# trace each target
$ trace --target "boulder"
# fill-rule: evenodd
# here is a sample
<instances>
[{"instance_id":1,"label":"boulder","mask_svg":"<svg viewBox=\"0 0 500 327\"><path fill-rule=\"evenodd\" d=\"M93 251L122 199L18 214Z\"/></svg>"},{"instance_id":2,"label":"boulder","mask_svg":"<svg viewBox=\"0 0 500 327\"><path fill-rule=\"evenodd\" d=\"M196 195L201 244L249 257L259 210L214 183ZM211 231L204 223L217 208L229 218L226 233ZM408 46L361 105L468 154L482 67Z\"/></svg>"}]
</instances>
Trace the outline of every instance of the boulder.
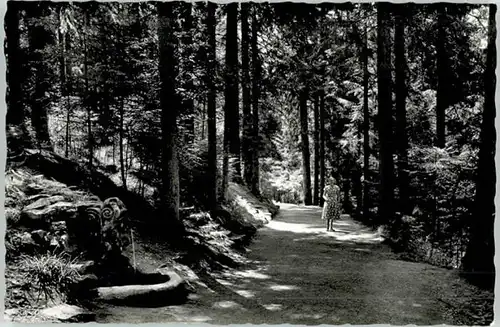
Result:
<instances>
[{"instance_id":1,"label":"boulder","mask_svg":"<svg viewBox=\"0 0 500 327\"><path fill-rule=\"evenodd\" d=\"M33 239L30 233L26 232L25 232L20 235L21 244L26 247L36 247L37 245Z\"/></svg>"},{"instance_id":2,"label":"boulder","mask_svg":"<svg viewBox=\"0 0 500 327\"><path fill-rule=\"evenodd\" d=\"M24 208L22 212L22 219L24 224L29 225L38 225L47 224L52 221L58 221L75 218L77 211L76 207L73 203L67 202L57 202L44 207L39 208L40 203L32 206L30 205ZM41 199L38 201L43 201L47 199Z\"/></svg>"},{"instance_id":3,"label":"boulder","mask_svg":"<svg viewBox=\"0 0 500 327\"><path fill-rule=\"evenodd\" d=\"M26 194L36 195L44 192L47 188L60 189L64 188L67 186L66 185L53 180L45 179L43 180L43 184L44 185L40 184L40 178L43 178L44 174L41 175L35 176L33 178L38 179L38 181L33 182L27 185L26 188Z\"/></svg>"},{"instance_id":4,"label":"boulder","mask_svg":"<svg viewBox=\"0 0 500 327\"><path fill-rule=\"evenodd\" d=\"M42 194L38 194L27 197L26 200L27 201L31 203L43 198L47 198L51 196L49 194L45 194L41 193Z\"/></svg>"},{"instance_id":5,"label":"boulder","mask_svg":"<svg viewBox=\"0 0 500 327\"><path fill-rule=\"evenodd\" d=\"M62 196L56 195L58 196L42 197L26 206L25 206L24 210L27 211L38 209L41 209L49 206L52 204L59 202L64 202L64 197Z\"/></svg>"},{"instance_id":6,"label":"boulder","mask_svg":"<svg viewBox=\"0 0 500 327\"><path fill-rule=\"evenodd\" d=\"M72 203L68 202L59 202L53 204L49 207L53 212L53 221L57 221L75 218L76 216L77 210L76 206Z\"/></svg>"},{"instance_id":7,"label":"boulder","mask_svg":"<svg viewBox=\"0 0 500 327\"><path fill-rule=\"evenodd\" d=\"M85 309L81 308L77 306L66 304L62 304L53 307L42 310L40 313L43 316L50 319L54 319L58 320L62 322L87 322L93 320L95 314Z\"/></svg>"},{"instance_id":8,"label":"boulder","mask_svg":"<svg viewBox=\"0 0 500 327\"><path fill-rule=\"evenodd\" d=\"M44 218L47 217L48 212L45 210L23 210L21 214L22 216L22 221L25 225L29 225L33 224L34 225L39 226L45 223Z\"/></svg>"}]
</instances>

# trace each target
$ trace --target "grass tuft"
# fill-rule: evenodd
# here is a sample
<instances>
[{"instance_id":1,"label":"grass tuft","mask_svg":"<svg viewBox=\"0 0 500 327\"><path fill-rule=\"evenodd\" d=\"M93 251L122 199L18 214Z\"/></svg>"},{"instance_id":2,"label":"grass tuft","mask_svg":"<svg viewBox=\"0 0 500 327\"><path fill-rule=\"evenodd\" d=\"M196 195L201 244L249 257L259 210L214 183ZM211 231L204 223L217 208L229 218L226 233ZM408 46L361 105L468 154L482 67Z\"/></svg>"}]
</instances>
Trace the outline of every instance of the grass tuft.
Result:
<instances>
[{"instance_id":1,"label":"grass tuft","mask_svg":"<svg viewBox=\"0 0 500 327\"><path fill-rule=\"evenodd\" d=\"M45 300L54 299L58 296L64 299L71 285L77 283L81 276L74 265L77 259L72 259L65 253L58 254L47 254L40 256L22 256L19 263L26 275L27 280L35 291L38 296L44 296Z\"/></svg>"}]
</instances>

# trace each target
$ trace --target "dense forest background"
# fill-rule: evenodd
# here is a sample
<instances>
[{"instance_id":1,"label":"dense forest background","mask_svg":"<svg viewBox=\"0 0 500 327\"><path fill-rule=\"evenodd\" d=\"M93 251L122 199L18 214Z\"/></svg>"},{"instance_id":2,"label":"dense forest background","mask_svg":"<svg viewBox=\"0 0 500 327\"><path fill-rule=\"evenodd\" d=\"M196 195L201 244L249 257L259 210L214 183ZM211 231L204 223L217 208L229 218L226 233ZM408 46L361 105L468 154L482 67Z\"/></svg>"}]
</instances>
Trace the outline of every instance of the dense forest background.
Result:
<instances>
[{"instance_id":1,"label":"dense forest background","mask_svg":"<svg viewBox=\"0 0 500 327\"><path fill-rule=\"evenodd\" d=\"M112 3L18 2L9 2L5 21L8 93L7 130L9 164L22 161L23 149L34 148L51 151L104 173L123 188L140 195L160 210L153 219L159 224L175 225L183 209L193 206L214 213L227 197L228 181L246 184L254 194L283 202L321 204L325 180L330 176L337 178L343 194L343 211L372 226L384 226L395 247L412 254L412 258L450 267L460 268L484 281L483 272L493 273L493 239L495 179L495 78L496 56L495 5L451 4L367 4L233 3L221 5L210 3Z\"/></svg>"}]
</instances>

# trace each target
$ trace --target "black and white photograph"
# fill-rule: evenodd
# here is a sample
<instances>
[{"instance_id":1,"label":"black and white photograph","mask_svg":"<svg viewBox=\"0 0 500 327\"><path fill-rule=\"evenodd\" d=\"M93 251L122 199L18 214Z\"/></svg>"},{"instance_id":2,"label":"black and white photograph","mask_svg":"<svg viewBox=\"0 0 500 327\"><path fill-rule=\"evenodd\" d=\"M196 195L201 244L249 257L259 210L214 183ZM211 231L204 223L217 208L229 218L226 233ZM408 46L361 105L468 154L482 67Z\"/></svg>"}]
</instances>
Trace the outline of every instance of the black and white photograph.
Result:
<instances>
[{"instance_id":1,"label":"black and white photograph","mask_svg":"<svg viewBox=\"0 0 500 327\"><path fill-rule=\"evenodd\" d=\"M387 324L489 326L494 320L496 149L495 108L497 54L496 3L289 2L99 1L7 1L4 13L5 111L5 321L27 323L145 323L343 325Z\"/></svg>"}]
</instances>

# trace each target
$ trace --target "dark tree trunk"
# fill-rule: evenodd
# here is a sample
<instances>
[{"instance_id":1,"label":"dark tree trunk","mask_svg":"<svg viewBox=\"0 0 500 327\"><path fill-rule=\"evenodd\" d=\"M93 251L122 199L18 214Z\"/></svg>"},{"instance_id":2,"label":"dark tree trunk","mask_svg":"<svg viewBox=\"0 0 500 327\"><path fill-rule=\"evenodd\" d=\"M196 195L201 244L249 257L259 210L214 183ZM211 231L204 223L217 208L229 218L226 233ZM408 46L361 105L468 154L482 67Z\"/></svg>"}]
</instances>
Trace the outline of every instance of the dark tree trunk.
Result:
<instances>
[{"instance_id":1,"label":"dark tree trunk","mask_svg":"<svg viewBox=\"0 0 500 327\"><path fill-rule=\"evenodd\" d=\"M253 173L252 174L253 179L251 186L252 193L256 195L260 195L260 167L259 160L260 156L259 152L260 148L259 123L259 106L260 90L261 68L261 64L259 58L259 53L257 41L259 28L257 17L257 5L253 4L252 23L252 34L251 38L252 58L252 124L252 141L253 145L252 162Z\"/></svg>"},{"instance_id":2,"label":"dark tree trunk","mask_svg":"<svg viewBox=\"0 0 500 327\"><path fill-rule=\"evenodd\" d=\"M361 174L361 170L358 164L354 162L354 165L352 173L352 179L353 193L356 198L356 209L355 214L356 218L361 216L362 206L362 197L363 191L362 193Z\"/></svg>"},{"instance_id":3,"label":"dark tree trunk","mask_svg":"<svg viewBox=\"0 0 500 327\"><path fill-rule=\"evenodd\" d=\"M112 136L112 149L113 165L117 166L116 165L116 141L114 133Z\"/></svg>"},{"instance_id":4,"label":"dark tree trunk","mask_svg":"<svg viewBox=\"0 0 500 327\"><path fill-rule=\"evenodd\" d=\"M19 23L20 19L19 6L20 3L16 2L8 2L8 7L5 19L5 32L6 36L5 43L5 49L7 65L7 97L6 95L8 110L7 109L6 121L7 125L20 126L24 123L25 114L22 102L21 77L21 60L19 60L20 53L20 38Z\"/></svg>"},{"instance_id":5,"label":"dark tree trunk","mask_svg":"<svg viewBox=\"0 0 500 327\"><path fill-rule=\"evenodd\" d=\"M247 186L251 188L253 181L253 174L254 170L252 166L253 162L252 126L253 122L252 121L250 85L249 60L249 44L250 40L248 19L250 4L246 3L241 3L241 12L240 16L241 20L241 30L242 36L241 51L242 73L242 84L243 126L242 149L242 155L244 166L244 179Z\"/></svg>"},{"instance_id":6,"label":"dark tree trunk","mask_svg":"<svg viewBox=\"0 0 500 327\"><path fill-rule=\"evenodd\" d=\"M216 121L216 98L217 92L215 83L213 77L216 73L216 19L215 14L216 8L216 4L208 1L207 6L207 36L208 40L207 63L207 71L206 80L208 92L207 100L207 123L208 145L208 169L207 173L208 181L208 188L209 192L208 197L209 206L213 209L215 209L217 205L217 158Z\"/></svg>"},{"instance_id":7,"label":"dark tree trunk","mask_svg":"<svg viewBox=\"0 0 500 327\"><path fill-rule=\"evenodd\" d=\"M393 202L394 197L393 190L393 168L394 170L393 157L392 113L393 109L392 104L391 58L390 35L390 8L391 4L382 2L377 4L378 9L377 14L377 30L378 34L377 43L377 61L378 83L378 121L380 145L380 176L381 180L380 197L381 196L378 214L380 223L386 223L393 222L394 217Z\"/></svg>"},{"instance_id":8,"label":"dark tree trunk","mask_svg":"<svg viewBox=\"0 0 500 327\"><path fill-rule=\"evenodd\" d=\"M364 178L363 187L363 216L365 220L369 220L370 200L370 167L369 163L370 153L370 138L369 134L370 128L370 115L368 103L369 82L368 59L368 43L367 28L365 24L364 33L364 37L362 58L363 72L363 174Z\"/></svg>"},{"instance_id":9,"label":"dark tree trunk","mask_svg":"<svg viewBox=\"0 0 500 327\"><path fill-rule=\"evenodd\" d=\"M69 156L70 136L70 132L71 112L71 104L69 100L69 95L67 98L67 105L66 120L66 124L65 143L65 157L68 158Z\"/></svg>"},{"instance_id":10,"label":"dark tree trunk","mask_svg":"<svg viewBox=\"0 0 500 327\"><path fill-rule=\"evenodd\" d=\"M319 137L319 95L315 93L314 102L314 135L313 133L314 141L314 193L313 204L318 206L319 202L319 175L320 157L319 150L320 146Z\"/></svg>"},{"instance_id":11,"label":"dark tree trunk","mask_svg":"<svg viewBox=\"0 0 500 327\"><path fill-rule=\"evenodd\" d=\"M61 97L67 95L66 80L66 69L65 54L66 56L65 49L65 43L66 39L61 29L58 29L59 60L60 92ZM58 17L60 24L63 19L62 15L62 11L64 7L61 4L58 8Z\"/></svg>"},{"instance_id":12,"label":"dark tree trunk","mask_svg":"<svg viewBox=\"0 0 500 327\"><path fill-rule=\"evenodd\" d=\"M111 87L116 81L110 78L110 73L111 69L110 64L110 58L106 53L110 53L110 39L108 33L104 32L100 32L100 46L105 55L102 56L101 72L103 80L102 91L95 95L100 97L99 123L104 130L111 129L113 113L110 107L111 93ZM118 89L115 94L122 98L126 95L125 90L122 90L124 83L124 79L121 75L118 79ZM122 41L122 36L118 34L116 41L119 45ZM101 17L100 23L104 26L106 23L106 17Z\"/></svg>"},{"instance_id":13,"label":"dark tree trunk","mask_svg":"<svg viewBox=\"0 0 500 327\"><path fill-rule=\"evenodd\" d=\"M447 38L446 34L447 22L446 14L447 4L442 3L438 4L438 36L436 48L437 48L437 72L438 78L436 106L436 147L445 148L446 139L445 134L446 127L445 126L445 113L448 102L447 98L450 96L447 85L450 81L448 75L448 61L446 45L447 43Z\"/></svg>"},{"instance_id":14,"label":"dark tree trunk","mask_svg":"<svg viewBox=\"0 0 500 327\"><path fill-rule=\"evenodd\" d=\"M190 2L182 3L183 9L183 35L182 40L184 51L183 55L184 67L183 67L188 77L183 87L187 90L187 95L183 100L182 124L185 130L184 133L184 139L187 144L192 144L194 141L194 104L193 97L194 87L193 80L190 76L194 75L193 54L193 23L192 8L193 4Z\"/></svg>"},{"instance_id":15,"label":"dark tree trunk","mask_svg":"<svg viewBox=\"0 0 500 327\"><path fill-rule=\"evenodd\" d=\"M323 89L320 94L320 107L319 111L320 129L320 160L319 158L320 164L320 184L319 189L320 193L319 198L320 204L322 207L324 202L323 195L325 184L325 127L325 97Z\"/></svg>"},{"instance_id":16,"label":"dark tree trunk","mask_svg":"<svg viewBox=\"0 0 500 327\"><path fill-rule=\"evenodd\" d=\"M88 9L86 7L84 17L85 22L84 25L83 37L84 49L84 72L85 88L83 96L85 104L87 111L87 124L88 146L88 152L89 150L88 159L88 163L90 169L93 165L93 146L92 123L92 110L90 102L90 91L88 71L88 61L87 38L87 34L89 27L89 16Z\"/></svg>"},{"instance_id":17,"label":"dark tree trunk","mask_svg":"<svg viewBox=\"0 0 500 327\"><path fill-rule=\"evenodd\" d=\"M7 105L6 124L7 128L14 128L18 131L7 133L7 150L10 155L16 155L25 147L29 145L28 139L28 135L25 124L25 111L23 106L22 85L22 69L20 57L20 34L19 30L20 12L20 3L16 2L8 2L7 5L8 6L5 18L5 32L6 36L5 43L5 49L7 65L7 70L6 74L7 80L7 90L6 99Z\"/></svg>"},{"instance_id":18,"label":"dark tree trunk","mask_svg":"<svg viewBox=\"0 0 500 327\"><path fill-rule=\"evenodd\" d=\"M120 164L120 168L122 180L122 182L124 189L127 189L127 183L125 162L124 155L124 148L123 144L124 140L124 101L123 96L121 99L119 113L119 146Z\"/></svg>"},{"instance_id":19,"label":"dark tree trunk","mask_svg":"<svg viewBox=\"0 0 500 327\"><path fill-rule=\"evenodd\" d=\"M353 161L351 173L352 179L351 181L353 194L356 199L356 205L354 213L354 216L361 219L362 217L363 198L362 175L362 170L361 166L357 160L362 156L362 144L358 141L356 148L357 152L356 156ZM362 122L358 120L355 125L356 125L357 136L358 140L363 140L363 131L364 127ZM361 54L361 60L363 55L363 48Z\"/></svg>"},{"instance_id":20,"label":"dark tree trunk","mask_svg":"<svg viewBox=\"0 0 500 327\"><path fill-rule=\"evenodd\" d=\"M220 189L219 202L225 202L227 199L227 194L229 179L229 140L227 136L227 130L225 124L224 126L224 134L223 145L222 168L222 176L221 185Z\"/></svg>"},{"instance_id":21,"label":"dark tree trunk","mask_svg":"<svg viewBox=\"0 0 500 327\"><path fill-rule=\"evenodd\" d=\"M66 88L67 94L68 96L73 94L73 83L74 83L71 69L73 64L73 63L70 56L65 57L66 71L66 83L67 81ZM72 48L72 37L71 33L68 31L64 34L65 36L65 53L70 53Z\"/></svg>"},{"instance_id":22,"label":"dark tree trunk","mask_svg":"<svg viewBox=\"0 0 500 327\"><path fill-rule=\"evenodd\" d=\"M65 157L69 157L70 143L71 139L70 128L72 108L71 103L70 96L73 90L72 83L71 61L67 57L65 60L65 71L66 85L65 85L67 113L66 114L66 125L65 148ZM65 40L64 45L64 52L68 54L71 49L71 38L68 32L64 36Z\"/></svg>"},{"instance_id":23,"label":"dark tree trunk","mask_svg":"<svg viewBox=\"0 0 500 327\"><path fill-rule=\"evenodd\" d=\"M304 205L312 205L311 183L310 162L309 140L308 119L307 101L308 97L308 91L306 87L304 87L300 90L299 99L299 109L301 132L302 162L303 184L303 189Z\"/></svg>"},{"instance_id":24,"label":"dark tree trunk","mask_svg":"<svg viewBox=\"0 0 500 327\"><path fill-rule=\"evenodd\" d=\"M495 199L496 178L495 159L496 139L495 122L496 112L495 99L496 79L495 72L497 64L496 43L496 21L495 17L497 9L496 5L490 3L489 8L488 48L484 82L485 88L485 98L480 137L481 141L477 174L475 201L474 209L470 227L470 238L466 253L463 259L463 267L466 272L475 273L474 277L480 280L490 287L494 286L494 275L485 275L481 273L495 273L494 260L495 248L494 239Z\"/></svg>"},{"instance_id":25,"label":"dark tree trunk","mask_svg":"<svg viewBox=\"0 0 500 327\"><path fill-rule=\"evenodd\" d=\"M238 3L228 3L227 8L226 50L225 95L225 104L224 108L225 114L224 128L225 126L224 141L229 151L229 163L230 169L229 174L229 179L240 182L241 176L240 153L239 124L239 103L238 72L238 22L237 18L238 14Z\"/></svg>"},{"instance_id":26,"label":"dark tree trunk","mask_svg":"<svg viewBox=\"0 0 500 327\"><path fill-rule=\"evenodd\" d=\"M395 58L395 82L396 104L396 126L395 130L397 143L399 191L399 211L403 214L409 214L411 209L408 202L408 187L409 182L408 171L408 142L406 128L407 124L406 119L406 72L405 45L404 36L405 26L404 22L406 10L406 6L403 4L395 5L395 42L394 46Z\"/></svg>"},{"instance_id":27,"label":"dark tree trunk","mask_svg":"<svg viewBox=\"0 0 500 327\"><path fill-rule=\"evenodd\" d=\"M54 37L46 24L35 23L28 30L28 34L31 62L34 72L34 89L31 101L31 116L32 124L36 134L37 142L39 147L50 150L52 149L48 127L48 109L51 102L47 95L51 88L51 82L50 78L52 70L43 54L45 47L53 44ZM48 3L44 2L35 2L26 7L29 18L33 20L42 19L49 15L49 10Z\"/></svg>"},{"instance_id":28,"label":"dark tree trunk","mask_svg":"<svg viewBox=\"0 0 500 327\"><path fill-rule=\"evenodd\" d=\"M204 140L206 137L206 126L205 128L206 122L205 122L207 118L206 116L207 114L206 101L206 97L204 97L202 106L202 110L201 129L201 133L200 140Z\"/></svg>"},{"instance_id":29,"label":"dark tree trunk","mask_svg":"<svg viewBox=\"0 0 500 327\"><path fill-rule=\"evenodd\" d=\"M343 201L343 208L345 213L351 214L352 208L351 199L350 201L351 181L350 175L349 177L350 170L347 166L344 173L346 175L343 179L343 187L342 187L344 192Z\"/></svg>"},{"instance_id":30,"label":"dark tree trunk","mask_svg":"<svg viewBox=\"0 0 500 327\"><path fill-rule=\"evenodd\" d=\"M162 132L162 198L163 212L167 220L175 222L179 220L179 169L176 144L177 132L178 98L176 92L176 78L177 74L175 53L176 49L176 40L174 32L175 21L173 11L174 3L170 2L161 2L157 4L158 12L159 64L161 91L160 101L162 112L161 118Z\"/></svg>"},{"instance_id":31,"label":"dark tree trunk","mask_svg":"<svg viewBox=\"0 0 500 327\"><path fill-rule=\"evenodd\" d=\"M61 29L58 30L59 52L59 76L61 99L66 96L66 133L64 151L64 156L67 158L69 155L69 140L70 128L71 108L71 104L69 96L69 86L68 88L69 81L67 77L68 74L67 69L69 65L66 61L66 54L67 48L66 43L68 40L65 33L63 33ZM61 23L63 19L62 13L65 5L60 5L58 9L59 22Z\"/></svg>"}]
</instances>

